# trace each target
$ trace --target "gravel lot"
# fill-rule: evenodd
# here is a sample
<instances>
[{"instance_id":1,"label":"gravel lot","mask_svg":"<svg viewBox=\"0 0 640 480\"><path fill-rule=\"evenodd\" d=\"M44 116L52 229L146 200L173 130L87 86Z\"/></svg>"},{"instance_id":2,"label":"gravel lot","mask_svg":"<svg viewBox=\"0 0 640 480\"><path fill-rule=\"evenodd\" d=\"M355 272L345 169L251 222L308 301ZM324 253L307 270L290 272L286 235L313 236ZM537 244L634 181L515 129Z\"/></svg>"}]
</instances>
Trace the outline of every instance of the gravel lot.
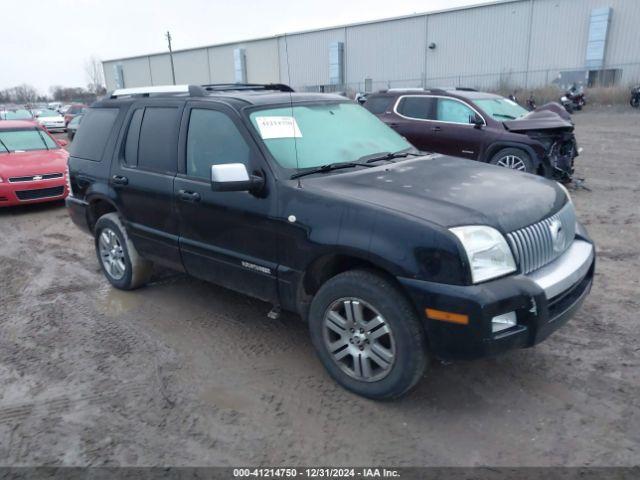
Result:
<instances>
[{"instance_id":1,"label":"gravel lot","mask_svg":"<svg viewBox=\"0 0 640 480\"><path fill-rule=\"evenodd\" d=\"M598 270L593 292L573 321L536 348L512 352L498 358L449 365L433 364L417 388L408 398L392 403L376 403L345 392L328 377L315 356L304 324L291 315L275 321L266 318L270 306L183 275L160 271L151 286L129 294L112 289L99 271L91 239L73 226L61 204L0 210L0 465L284 465L531 465L637 465L640 459L640 204L640 113L588 112L576 115L578 141L585 150L577 162L577 177L584 177L590 191L581 188L572 193L579 215L598 244Z\"/></svg>"}]
</instances>

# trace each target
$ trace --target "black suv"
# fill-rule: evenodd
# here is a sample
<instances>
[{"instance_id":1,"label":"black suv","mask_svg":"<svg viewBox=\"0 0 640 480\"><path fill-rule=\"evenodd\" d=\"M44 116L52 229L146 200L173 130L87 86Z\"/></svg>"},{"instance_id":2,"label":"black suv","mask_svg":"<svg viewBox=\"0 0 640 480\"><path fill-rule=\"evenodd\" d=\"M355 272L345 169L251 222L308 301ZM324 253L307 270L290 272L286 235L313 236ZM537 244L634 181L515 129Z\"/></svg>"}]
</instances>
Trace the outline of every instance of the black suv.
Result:
<instances>
[{"instance_id":1,"label":"black suv","mask_svg":"<svg viewBox=\"0 0 640 480\"><path fill-rule=\"evenodd\" d=\"M91 106L73 143L68 171L72 194L66 202L73 221L94 236L97 257L107 279L117 288L133 289L147 282L153 263L175 269L261 299L308 320L312 340L325 367L340 384L357 393L375 399L398 397L413 387L426 369L428 354L444 359L473 358L537 344L572 317L589 291L594 273L594 245L578 221L567 191L557 182L476 162L437 155L424 156L364 108L339 96L293 93L285 86L226 86L194 86L120 90Z\"/></svg>"},{"instance_id":2,"label":"black suv","mask_svg":"<svg viewBox=\"0 0 640 480\"><path fill-rule=\"evenodd\" d=\"M531 113L510 99L489 93L479 92L472 89L438 89L424 90L393 89L369 95L364 106L421 150L477 160L504 167L536 174L566 182L571 180L575 158L578 154L573 124L561 105L552 103L544 105Z\"/></svg>"}]
</instances>

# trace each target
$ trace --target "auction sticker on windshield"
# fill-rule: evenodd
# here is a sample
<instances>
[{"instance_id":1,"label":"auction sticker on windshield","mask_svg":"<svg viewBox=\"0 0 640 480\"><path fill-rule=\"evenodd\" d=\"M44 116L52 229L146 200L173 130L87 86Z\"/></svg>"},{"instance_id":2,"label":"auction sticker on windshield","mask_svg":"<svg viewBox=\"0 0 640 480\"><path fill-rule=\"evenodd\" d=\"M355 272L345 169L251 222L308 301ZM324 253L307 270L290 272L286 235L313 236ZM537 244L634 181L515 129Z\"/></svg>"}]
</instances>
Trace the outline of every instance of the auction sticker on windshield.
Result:
<instances>
[{"instance_id":1,"label":"auction sticker on windshield","mask_svg":"<svg viewBox=\"0 0 640 480\"><path fill-rule=\"evenodd\" d=\"M259 129L261 137L264 139L287 138L301 138L302 134L294 117L290 116L256 116L255 120Z\"/></svg>"}]
</instances>

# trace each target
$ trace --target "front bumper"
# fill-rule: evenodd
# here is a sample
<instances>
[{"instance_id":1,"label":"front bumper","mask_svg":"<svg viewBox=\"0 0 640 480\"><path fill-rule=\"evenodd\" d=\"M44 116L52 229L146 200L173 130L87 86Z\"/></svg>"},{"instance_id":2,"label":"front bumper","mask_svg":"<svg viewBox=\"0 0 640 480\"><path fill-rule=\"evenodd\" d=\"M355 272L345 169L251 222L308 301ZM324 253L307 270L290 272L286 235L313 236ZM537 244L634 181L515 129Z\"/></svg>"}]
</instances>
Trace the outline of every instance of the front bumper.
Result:
<instances>
[{"instance_id":1,"label":"front bumper","mask_svg":"<svg viewBox=\"0 0 640 480\"><path fill-rule=\"evenodd\" d=\"M65 177L55 179L12 183L7 181L0 183L0 207L5 207L27 204L57 201L64 199L68 193Z\"/></svg>"},{"instance_id":2,"label":"front bumper","mask_svg":"<svg viewBox=\"0 0 640 480\"><path fill-rule=\"evenodd\" d=\"M580 307L591 288L595 267L595 256L593 244L585 239L576 238L571 247L555 261L529 275L515 275L472 286L455 286L404 278L399 278L400 283L404 286L422 316L427 308L468 315L468 324L458 324L425 318L427 337L432 353L441 359L469 359L494 355L511 349L530 347L542 341L568 321ZM516 311L517 325L509 329L496 333L492 332L492 317Z\"/></svg>"}]
</instances>

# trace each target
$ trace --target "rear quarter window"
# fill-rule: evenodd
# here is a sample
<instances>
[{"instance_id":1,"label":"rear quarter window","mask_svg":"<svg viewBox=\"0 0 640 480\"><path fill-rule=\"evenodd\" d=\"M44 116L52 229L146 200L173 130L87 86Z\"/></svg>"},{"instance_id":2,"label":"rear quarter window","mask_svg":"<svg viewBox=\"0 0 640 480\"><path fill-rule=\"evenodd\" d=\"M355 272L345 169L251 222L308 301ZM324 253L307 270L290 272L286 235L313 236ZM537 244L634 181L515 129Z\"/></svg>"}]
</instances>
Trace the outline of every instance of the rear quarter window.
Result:
<instances>
[{"instance_id":1,"label":"rear quarter window","mask_svg":"<svg viewBox=\"0 0 640 480\"><path fill-rule=\"evenodd\" d=\"M380 96L376 97L371 97L365 102L364 107L372 113L375 114L381 114L390 109L390 105L394 99L393 97L385 96Z\"/></svg>"},{"instance_id":2,"label":"rear quarter window","mask_svg":"<svg viewBox=\"0 0 640 480\"><path fill-rule=\"evenodd\" d=\"M88 109L82 120L82 128L77 131L71 146L70 152L72 156L93 161L101 161L105 147L113 129L117 117L119 112L118 108L100 108L98 109Z\"/></svg>"}]
</instances>

